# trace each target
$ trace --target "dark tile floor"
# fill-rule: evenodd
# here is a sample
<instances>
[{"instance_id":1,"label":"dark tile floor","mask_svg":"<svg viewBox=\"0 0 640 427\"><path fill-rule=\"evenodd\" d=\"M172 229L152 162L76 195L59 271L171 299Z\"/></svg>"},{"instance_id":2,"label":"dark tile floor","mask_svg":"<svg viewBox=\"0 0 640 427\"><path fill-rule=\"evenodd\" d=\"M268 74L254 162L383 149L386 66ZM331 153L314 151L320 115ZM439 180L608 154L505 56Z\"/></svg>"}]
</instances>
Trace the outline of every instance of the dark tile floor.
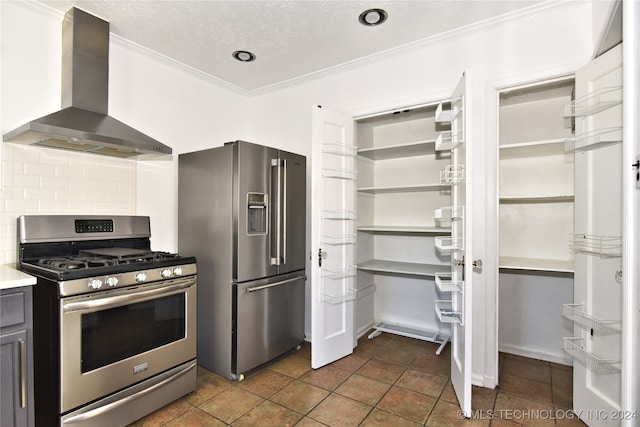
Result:
<instances>
[{"instance_id":1,"label":"dark tile floor","mask_svg":"<svg viewBox=\"0 0 640 427\"><path fill-rule=\"evenodd\" d=\"M353 354L317 370L312 370L310 364L310 345L306 342L299 351L294 351L247 375L243 381L230 381L199 367L198 386L196 391L133 423L128 427L249 426L382 426L452 426L459 425L504 427L523 426L584 426L569 410L572 405L572 369L567 366L500 353L500 387L494 390L474 387L472 397L474 416L470 419L461 420L458 415L459 407L450 380L450 354L448 345L440 356L435 355L436 344L384 333L371 340L362 336Z\"/></svg>"}]
</instances>

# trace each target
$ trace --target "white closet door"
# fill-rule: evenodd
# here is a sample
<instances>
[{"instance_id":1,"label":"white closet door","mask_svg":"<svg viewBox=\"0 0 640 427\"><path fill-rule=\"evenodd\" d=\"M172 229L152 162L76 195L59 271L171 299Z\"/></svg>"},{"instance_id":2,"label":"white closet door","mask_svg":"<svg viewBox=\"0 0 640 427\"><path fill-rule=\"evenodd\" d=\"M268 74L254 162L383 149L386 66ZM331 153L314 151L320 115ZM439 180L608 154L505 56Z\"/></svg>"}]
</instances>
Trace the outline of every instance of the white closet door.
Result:
<instances>
[{"instance_id":1,"label":"white closet door","mask_svg":"<svg viewBox=\"0 0 640 427\"><path fill-rule=\"evenodd\" d=\"M474 264L479 265L472 257L472 238L471 179L471 146L470 142L471 128L471 120L470 73L466 70L451 97L452 118L451 123L452 139L461 141L451 151L452 164L451 172L462 177L462 181L452 187L452 207L462 207L464 215L460 221L452 221L452 240L463 242L462 249L451 250L452 270L452 281L463 283L463 292L452 292L452 310L460 315L461 322L451 323L451 380L461 408L467 418L471 416L472 335L472 288L471 284Z\"/></svg>"},{"instance_id":2,"label":"white closet door","mask_svg":"<svg viewBox=\"0 0 640 427\"><path fill-rule=\"evenodd\" d=\"M565 349L574 356L574 412L589 426L603 426L620 425L621 419L615 416L621 409L621 360L622 264L622 146L621 142L622 110L621 98L622 72L622 50L620 44L576 72L575 139L581 142L575 156L575 234L574 238L575 264L574 307L579 308L581 321L574 321L574 336L565 340Z\"/></svg>"},{"instance_id":3,"label":"white closet door","mask_svg":"<svg viewBox=\"0 0 640 427\"><path fill-rule=\"evenodd\" d=\"M352 353L355 346L354 333L355 269L356 151L354 143L352 118L344 114L329 110L321 106L314 106L312 116L312 191L311 208L312 218L311 241L311 315L312 349L311 360L312 368L316 369Z\"/></svg>"}]
</instances>

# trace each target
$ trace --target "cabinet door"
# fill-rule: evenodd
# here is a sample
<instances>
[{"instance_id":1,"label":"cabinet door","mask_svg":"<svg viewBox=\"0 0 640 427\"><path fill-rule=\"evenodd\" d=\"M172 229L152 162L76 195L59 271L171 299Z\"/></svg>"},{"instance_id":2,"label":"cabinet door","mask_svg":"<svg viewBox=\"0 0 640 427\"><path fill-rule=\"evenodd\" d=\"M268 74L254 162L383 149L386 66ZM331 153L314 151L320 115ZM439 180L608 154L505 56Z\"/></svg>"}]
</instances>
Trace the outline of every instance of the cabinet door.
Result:
<instances>
[{"instance_id":1,"label":"cabinet door","mask_svg":"<svg viewBox=\"0 0 640 427\"><path fill-rule=\"evenodd\" d=\"M28 418L26 395L26 365L27 361L26 350L27 334L25 330L0 335L0 376L2 379L2 386L0 389L0 425L10 427L27 426Z\"/></svg>"},{"instance_id":2,"label":"cabinet door","mask_svg":"<svg viewBox=\"0 0 640 427\"><path fill-rule=\"evenodd\" d=\"M311 364L314 369L321 367L353 352L355 346L354 333L354 305L355 293L353 267L355 263L355 237L356 169L352 119L345 114L334 112L320 106L314 106L312 116L312 187L311 207L312 219L311 242L311 315L312 347Z\"/></svg>"},{"instance_id":3,"label":"cabinet door","mask_svg":"<svg viewBox=\"0 0 640 427\"><path fill-rule=\"evenodd\" d=\"M622 82L622 46L617 46L576 72L576 101L575 106L576 138L585 140L585 147L577 150L575 157L575 271L574 304L581 307L584 316L594 324L574 324L574 336L564 346L574 357L574 412L590 426L619 425L620 420L610 416L621 409L621 372L620 368L622 339L619 327L623 302L621 273L622 207L622 160L621 131L609 132L622 126L621 86ZM588 145L586 143L599 140L589 135L602 135L602 140L611 134L617 134L616 138ZM603 328L604 323L615 322L613 328Z\"/></svg>"},{"instance_id":4,"label":"cabinet door","mask_svg":"<svg viewBox=\"0 0 640 427\"><path fill-rule=\"evenodd\" d=\"M452 281L463 283L462 292L452 292L452 311L459 314L460 322L451 323L451 380L461 408L467 418L471 416L472 335L471 309L472 305L472 288L471 284L474 266L472 251L472 238L471 173L471 146L470 142L471 128L471 101L469 85L471 72L465 71L451 97L452 118L451 123L452 138L460 140L451 151L451 159L452 172L462 177L462 181L451 187L452 206L462 207L464 214L460 220L452 221L452 240L463 242L461 249L451 250Z\"/></svg>"}]
</instances>

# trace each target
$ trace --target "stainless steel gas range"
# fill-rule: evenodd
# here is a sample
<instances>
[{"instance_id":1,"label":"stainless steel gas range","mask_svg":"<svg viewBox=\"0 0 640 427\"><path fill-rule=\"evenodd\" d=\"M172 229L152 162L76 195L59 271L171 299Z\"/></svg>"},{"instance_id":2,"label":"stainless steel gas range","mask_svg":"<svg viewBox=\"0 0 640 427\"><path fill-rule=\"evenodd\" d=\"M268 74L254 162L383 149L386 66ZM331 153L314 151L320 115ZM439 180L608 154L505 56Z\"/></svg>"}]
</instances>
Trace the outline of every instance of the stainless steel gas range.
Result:
<instances>
[{"instance_id":1,"label":"stainless steel gas range","mask_svg":"<svg viewBox=\"0 0 640 427\"><path fill-rule=\"evenodd\" d=\"M18 217L18 235L19 265L22 270L38 277L34 290L34 377L36 426L66 425L100 427L123 426L194 390L196 386L196 259L173 253L150 251L150 218L141 216L107 216L32 215Z\"/></svg>"}]
</instances>

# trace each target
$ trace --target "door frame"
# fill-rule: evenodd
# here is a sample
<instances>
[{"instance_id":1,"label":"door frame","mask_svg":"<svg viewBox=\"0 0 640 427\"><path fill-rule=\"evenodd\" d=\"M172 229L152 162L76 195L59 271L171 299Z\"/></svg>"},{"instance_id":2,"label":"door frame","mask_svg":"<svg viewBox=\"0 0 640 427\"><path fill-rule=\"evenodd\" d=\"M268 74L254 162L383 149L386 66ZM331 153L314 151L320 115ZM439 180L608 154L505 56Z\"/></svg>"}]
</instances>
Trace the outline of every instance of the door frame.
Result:
<instances>
[{"instance_id":1,"label":"door frame","mask_svg":"<svg viewBox=\"0 0 640 427\"><path fill-rule=\"evenodd\" d=\"M485 88L485 115L486 131L484 183L485 187L485 230L483 267L485 276L484 320L484 338L485 344L482 363L482 369L476 369L474 373L474 384L489 388L495 388L499 383L499 263L499 155L498 137L499 97L501 92L509 88L520 86L532 85L546 81L567 79L575 74L575 70L587 63L587 61L576 64L571 64L541 72L536 72L487 82Z\"/></svg>"}]
</instances>

